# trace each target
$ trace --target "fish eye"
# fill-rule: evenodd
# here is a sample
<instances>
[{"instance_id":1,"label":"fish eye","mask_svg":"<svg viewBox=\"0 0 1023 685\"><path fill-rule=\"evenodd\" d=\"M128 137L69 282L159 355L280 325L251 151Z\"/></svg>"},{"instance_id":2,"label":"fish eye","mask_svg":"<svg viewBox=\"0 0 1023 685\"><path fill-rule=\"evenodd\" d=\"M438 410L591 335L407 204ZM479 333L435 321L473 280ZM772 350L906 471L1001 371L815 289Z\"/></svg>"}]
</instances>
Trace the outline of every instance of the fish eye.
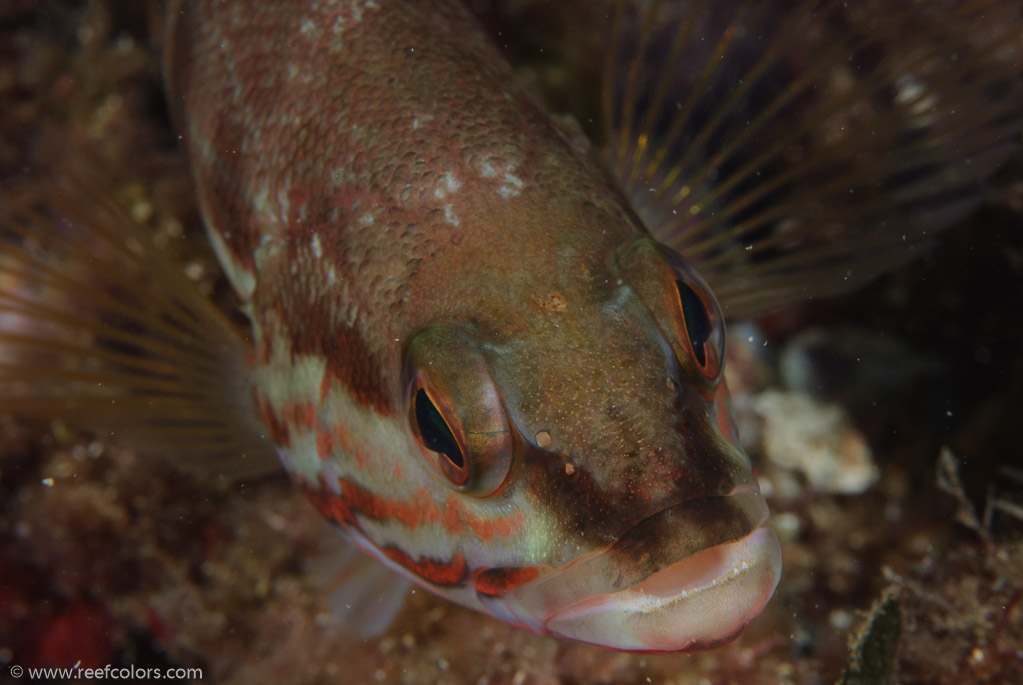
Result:
<instances>
[{"instance_id":1,"label":"fish eye","mask_svg":"<svg viewBox=\"0 0 1023 685\"><path fill-rule=\"evenodd\" d=\"M720 308L706 283L692 265L679 254L647 238L641 238L623 247L616 255L616 267L644 302L671 346L682 372L706 391L710 392L720 380L725 352L724 320Z\"/></svg>"},{"instance_id":2,"label":"fish eye","mask_svg":"<svg viewBox=\"0 0 1023 685\"><path fill-rule=\"evenodd\" d=\"M687 261L675 253L665 250L673 275L675 308L681 320L673 326L680 331L677 335L678 343L682 349L680 360L683 367L690 370L689 375L700 377L704 383L716 384L720 378L725 354L725 338L723 316L715 299L701 277Z\"/></svg>"},{"instance_id":3,"label":"fish eye","mask_svg":"<svg viewBox=\"0 0 1023 685\"><path fill-rule=\"evenodd\" d=\"M452 483L459 485L464 484L468 477L468 470L462 446L456 438L448 422L431 398L425 388L418 388L412 401L416 434L425 448L438 454L441 458L438 460L442 470Z\"/></svg>"},{"instance_id":4,"label":"fish eye","mask_svg":"<svg viewBox=\"0 0 1023 685\"><path fill-rule=\"evenodd\" d=\"M405 351L405 380L408 389L407 402L409 429L424 456L452 487L460 492L477 497L489 497L500 491L507 479L512 460L512 435L503 402L489 371L489 366L471 331L453 324L433 324L413 335Z\"/></svg>"},{"instance_id":5,"label":"fish eye","mask_svg":"<svg viewBox=\"0 0 1023 685\"><path fill-rule=\"evenodd\" d=\"M679 299L679 305L683 316L683 320L687 337L695 358L701 369L705 369L708 362L708 353L706 347L711 336L711 321L705 305L693 288L685 281L680 279L675 281Z\"/></svg>"}]
</instances>

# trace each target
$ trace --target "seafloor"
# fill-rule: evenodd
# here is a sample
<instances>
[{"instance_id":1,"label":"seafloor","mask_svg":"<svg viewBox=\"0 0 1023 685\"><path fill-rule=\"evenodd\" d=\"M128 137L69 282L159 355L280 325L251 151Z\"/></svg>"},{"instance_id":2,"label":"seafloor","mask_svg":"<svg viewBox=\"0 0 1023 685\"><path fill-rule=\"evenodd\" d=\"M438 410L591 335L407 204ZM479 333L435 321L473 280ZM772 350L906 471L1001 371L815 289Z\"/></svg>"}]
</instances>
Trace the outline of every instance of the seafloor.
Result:
<instances>
[{"instance_id":1,"label":"seafloor","mask_svg":"<svg viewBox=\"0 0 1023 685\"><path fill-rule=\"evenodd\" d=\"M767 610L737 641L716 650L688 655L628 654L527 633L416 591L383 637L362 641L329 627L326 584L317 568L336 546L336 536L282 475L239 483L182 472L169 460L145 459L74 426L0 418L0 681L10 676L9 665L199 666L205 683L832 683L839 679L869 607L885 593L896 598L902 618L891 678L902 683L1022 683L1023 677L1023 465L1019 420L1023 413L1023 159L1017 157L992 182L988 203L968 221L948 231L928 256L856 293L821 305L793 307L731 330L731 385L751 456L762 476L784 552L785 575ZM25 169L39 143L70 132L101 147L119 186L118 195L204 289L231 305L202 235L185 167L165 112L158 55L159 8L131 0L6 0L0 4L0 180L5 187ZM586 21L572 22L542 3L474 3L501 31L513 52L545 55L522 70L542 90L562 99L574 52L556 48L559 30L586 31Z\"/></svg>"}]
</instances>

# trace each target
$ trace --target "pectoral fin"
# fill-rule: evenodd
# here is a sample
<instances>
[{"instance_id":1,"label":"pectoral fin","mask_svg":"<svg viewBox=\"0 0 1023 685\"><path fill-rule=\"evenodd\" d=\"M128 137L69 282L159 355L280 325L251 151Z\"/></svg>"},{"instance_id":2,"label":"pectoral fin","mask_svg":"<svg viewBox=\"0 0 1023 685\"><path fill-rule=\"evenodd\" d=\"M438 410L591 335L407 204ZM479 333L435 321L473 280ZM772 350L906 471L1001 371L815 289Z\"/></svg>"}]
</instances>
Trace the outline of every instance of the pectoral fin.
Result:
<instances>
[{"instance_id":1,"label":"pectoral fin","mask_svg":"<svg viewBox=\"0 0 1023 685\"><path fill-rule=\"evenodd\" d=\"M277 470L277 460L252 405L249 345L239 327L210 302L112 197L96 157L74 147L63 156L69 162L22 181L4 195L0 209L0 410L28 418L61 419L102 433L131 447L173 456L177 461L212 468L217 474L240 475Z\"/></svg>"}]
</instances>

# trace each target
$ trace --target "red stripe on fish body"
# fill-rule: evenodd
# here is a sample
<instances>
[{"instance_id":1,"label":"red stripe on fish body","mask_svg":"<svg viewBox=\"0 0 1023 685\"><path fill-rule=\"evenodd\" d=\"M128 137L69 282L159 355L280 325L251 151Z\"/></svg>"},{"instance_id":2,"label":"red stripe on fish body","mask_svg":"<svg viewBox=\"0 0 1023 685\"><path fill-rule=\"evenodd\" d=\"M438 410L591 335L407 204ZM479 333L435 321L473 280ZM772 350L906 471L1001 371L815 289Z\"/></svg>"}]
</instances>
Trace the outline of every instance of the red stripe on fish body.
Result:
<instances>
[{"instance_id":1,"label":"red stripe on fish body","mask_svg":"<svg viewBox=\"0 0 1023 685\"><path fill-rule=\"evenodd\" d=\"M401 567L408 569L417 576L439 588L456 587L465 583L469 576L469 570L465 560L461 555L457 555L449 561L426 558L413 558L401 550L394 548L385 548L384 552L386 556Z\"/></svg>"},{"instance_id":2,"label":"red stripe on fish body","mask_svg":"<svg viewBox=\"0 0 1023 685\"><path fill-rule=\"evenodd\" d=\"M499 597L510 589L534 581L539 575L539 570L535 568L495 568L480 573L475 577L474 582L477 592L490 597Z\"/></svg>"}]
</instances>

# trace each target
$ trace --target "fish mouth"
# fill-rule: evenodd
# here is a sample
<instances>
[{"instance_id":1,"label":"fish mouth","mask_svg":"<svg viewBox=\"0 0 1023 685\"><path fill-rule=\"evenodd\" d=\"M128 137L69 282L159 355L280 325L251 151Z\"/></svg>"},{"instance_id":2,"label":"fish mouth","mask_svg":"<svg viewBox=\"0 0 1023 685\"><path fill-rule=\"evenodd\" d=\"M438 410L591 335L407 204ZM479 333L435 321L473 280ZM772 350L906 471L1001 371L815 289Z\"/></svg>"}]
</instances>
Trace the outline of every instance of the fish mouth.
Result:
<instances>
[{"instance_id":1,"label":"fish mouth","mask_svg":"<svg viewBox=\"0 0 1023 685\"><path fill-rule=\"evenodd\" d=\"M761 527L769 513L755 481L727 495L692 499L664 510L638 523L608 549L577 560L553 573L512 589L499 599L503 617L542 632L627 651L686 651L711 648L735 638L764 608L777 586L781 570L781 550L774 531Z\"/></svg>"}]
</instances>

